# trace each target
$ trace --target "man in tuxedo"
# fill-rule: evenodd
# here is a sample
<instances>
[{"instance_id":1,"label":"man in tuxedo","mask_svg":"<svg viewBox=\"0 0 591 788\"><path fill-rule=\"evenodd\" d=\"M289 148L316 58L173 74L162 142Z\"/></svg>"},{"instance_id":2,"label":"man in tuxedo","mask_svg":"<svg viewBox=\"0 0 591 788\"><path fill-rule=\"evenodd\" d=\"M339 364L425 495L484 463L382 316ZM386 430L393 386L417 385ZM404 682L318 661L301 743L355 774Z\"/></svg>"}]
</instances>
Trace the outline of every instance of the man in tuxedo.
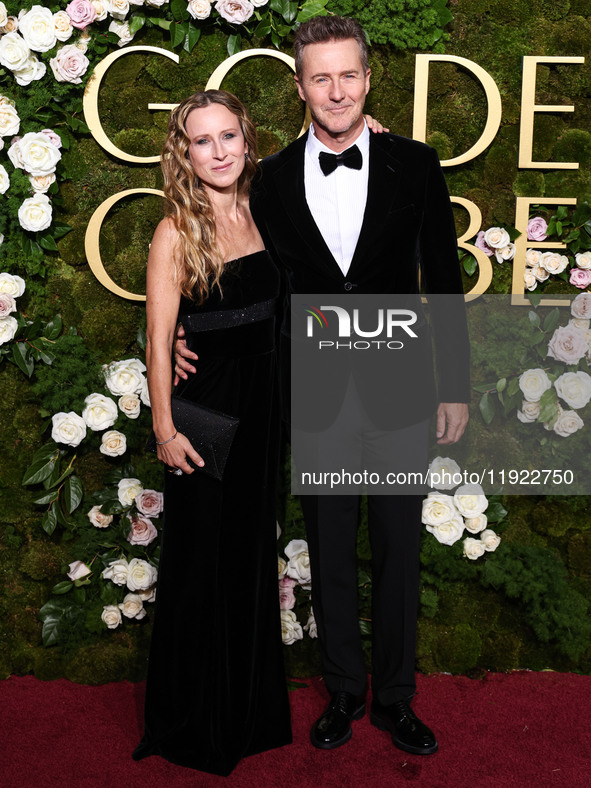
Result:
<instances>
[{"instance_id":1,"label":"man in tuxedo","mask_svg":"<svg viewBox=\"0 0 591 788\"><path fill-rule=\"evenodd\" d=\"M364 100L371 84L365 33L355 20L332 16L314 18L297 29L294 42L297 87L314 120L308 133L262 163L263 174L252 200L253 215L269 249L285 271L287 298L292 294L419 294L419 268L426 294L462 293L451 204L436 152L425 145L390 134L370 135L363 116ZM394 745L410 753L429 754L437 750L437 741L431 730L417 718L410 705L415 689L415 637L419 589L420 495L369 495L368 523L372 552L372 724L391 733ZM346 743L352 736L351 722L364 716L367 674L363 659L357 601L356 538L359 515L358 495L321 496L305 495L301 499L307 531L312 574L312 596L326 685L331 697L326 709L311 729L311 741L318 748L331 749ZM459 440L469 417L465 403L469 400L465 347L448 353L457 336L440 315L435 332L436 346L445 352L446 364L439 370L438 407L434 393L418 407L411 391L396 409L378 406L377 426L395 446L402 425L416 429L411 439L425 442L428 420L437 407L437 437L442 445ZM371 392L353 389L350 394L371 418L375 409ZM282 369L289 351L289 302L282 332ZM284 393L290 383L284 373Z\"/></svg>"}]
</instances>

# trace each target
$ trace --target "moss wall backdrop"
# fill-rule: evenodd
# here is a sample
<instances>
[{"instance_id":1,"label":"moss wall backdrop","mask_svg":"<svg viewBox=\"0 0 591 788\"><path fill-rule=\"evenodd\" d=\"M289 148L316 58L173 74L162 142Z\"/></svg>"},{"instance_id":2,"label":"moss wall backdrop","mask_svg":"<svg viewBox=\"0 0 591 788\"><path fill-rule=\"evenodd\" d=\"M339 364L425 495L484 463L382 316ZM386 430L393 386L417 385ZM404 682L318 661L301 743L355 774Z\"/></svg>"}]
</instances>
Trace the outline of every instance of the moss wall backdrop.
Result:
<instances>
[{"instance_id":1,"label":"moss wall backdrop","mask_svg":"<svg viewBox=\"0 0 591 788\"><path fill-rule=\"evenodd\" d=\"M61 183L55 202L58 220L74 227L44 259L46 278L40 278L19 254L4 255L0 268L27 278L27 288L18 309L47 321L58 311L65 327L75 327L79 337L65 343L52 376L35 389L17 367L5 363L0 370L3 437L0 446L0 572L0 676L33 672L40 678L63 677L89 683L144 676L151 617L113 631L80 623L80 635L57 646L43 647L38 612L72 560L76 529L46 534L41 527L42 509L31 501L35 493L20 484L35 451L48 439L48 416L39 401L81 382L67 367L68 358L90 370L79 396L92 391L96 365L140 355L145 306L116 297L96 280L85 260L84 234L91 215L106 198L126 188L161 188L160 167L127 165L108 156L89 134L81 134L64 154L70 179ZM503 97L502 124L492 145L472 163L445 170L450 192L474 201L483 213L483 227L515 221L515 196L556 196L591 200L591 64L538 68L537 104L574 104L575 112L536 115L533 159L581 162L578 170L517 170L522 57L526 55L587 56L591 35L591 17L587 0L451 0L448 5L454 19L435 37L424 15L446 4L342 0L328 5L331 11L358 16L371 34L371 89L366 109L399 135L412 136L415 54L428 48L473 59L493 77ZM591 671L587 600L591 591L591 524L586 497L510 497L501 502L507 513L498 555L472 563L425 534L421 619L419 623L418 669L477 674L478 670L519 668ZM99 110L106 133L119 148L136 155L157 155L163 143L168 112L147 110L148 102L177 102L205 85L212 72L227 56L227 36L216 27L205 31L191 53L181 51L178 67L163 57L135 54L122 57L110 68L100 89ZM246 103L259 130L262 156L277 151L296 137L304 117L289 68L274 59L257 57L237 65L222 83ZM487 106L481 87L472 76L448 63L431 65L427 139L445 159L461 153L480 136ZM148 244L163 211L157 197L139 197L119 202L104 221L100 241L102 258L111 277L129 291L143 293ZM307 638L285 649L291 675L308 675L319 670L315 642ZM77 470L86 491L101 490L111 462L96 452L82 456ZM281 544L305 534L297 502L285 495L280 514L284 532ZM359 537L361 615L369 609L369 548L364 531ZM130 458L143 484L159 489L159 469L139 451ZM169 41L158 28L141 29L132 43L170 48ZM511 292L511 264L495 265L492 292ZM257 37L241 41L244 49L262 44ZM466 215L458 210L458 231L466 226ZM280 47L290 53L289 38ZM207 623L200 622L206 643ZM466 290L474 283L466 274ZM405 25L395 24L400 13Z\"/></svg>"}]
</instances>

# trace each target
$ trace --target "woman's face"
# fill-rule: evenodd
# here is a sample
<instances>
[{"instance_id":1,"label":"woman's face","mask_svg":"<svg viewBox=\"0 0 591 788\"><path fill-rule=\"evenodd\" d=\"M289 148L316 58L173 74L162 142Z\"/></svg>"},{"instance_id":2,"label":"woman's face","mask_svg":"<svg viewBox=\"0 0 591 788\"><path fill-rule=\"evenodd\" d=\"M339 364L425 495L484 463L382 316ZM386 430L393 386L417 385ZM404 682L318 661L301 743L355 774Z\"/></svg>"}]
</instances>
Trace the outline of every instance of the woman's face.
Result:
<instances>
[{"instance_id":1,"label":"woman's face","mask_svg":"<svg viewBox=\"0 0 591 788\"><path fill-rule=\"evenodd\" d=\"M189 155L194 171L204 185L216 191L224 192L233 190L244 168L247 148L238 117L223 105L213 103L205 107L192 110L187 117L185 127L190 140Z\"/></svg>"}]
</instances>

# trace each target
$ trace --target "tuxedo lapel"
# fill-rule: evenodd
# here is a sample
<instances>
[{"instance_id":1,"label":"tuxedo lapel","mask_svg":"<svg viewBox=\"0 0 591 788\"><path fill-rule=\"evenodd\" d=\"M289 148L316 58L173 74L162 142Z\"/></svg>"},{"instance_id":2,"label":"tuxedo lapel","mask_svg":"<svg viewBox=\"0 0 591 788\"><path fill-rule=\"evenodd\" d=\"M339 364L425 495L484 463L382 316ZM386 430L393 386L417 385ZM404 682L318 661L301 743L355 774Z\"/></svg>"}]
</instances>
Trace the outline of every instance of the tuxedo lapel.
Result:
<instances>
[{"instance_id":1,"label":"tuxedo lapel","mask_svg":"<svg viewBox=\"0 0 591 788\"><path fill-rule=\"evenodd\" d=\"M394 154L395 144L391 137L385 135L377 135L370 133L370 142L368 189L363 222L358 240L348 274L351 278L355 278L355 272L358 267L363 265L369 249L382 235L385 229L384 220L387 214L398 195L402 162L398 160Z\"/></svg>"}]
</instances>

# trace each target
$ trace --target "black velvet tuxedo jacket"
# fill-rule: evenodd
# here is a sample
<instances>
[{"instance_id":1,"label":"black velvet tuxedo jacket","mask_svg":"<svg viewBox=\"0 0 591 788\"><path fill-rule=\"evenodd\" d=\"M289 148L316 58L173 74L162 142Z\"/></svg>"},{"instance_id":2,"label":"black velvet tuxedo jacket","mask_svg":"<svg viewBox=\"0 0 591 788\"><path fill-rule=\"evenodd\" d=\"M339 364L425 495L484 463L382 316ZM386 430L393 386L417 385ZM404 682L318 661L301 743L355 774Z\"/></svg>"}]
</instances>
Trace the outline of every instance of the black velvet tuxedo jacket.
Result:
<instances>
[{"instance_id":1,"label":"black velvet tuxedo jacket","mask_svg":"<svg viewBox=\"0 0 591 788\"><path fill-rule=\"evenodd\" d=\"M282 367L284 371L284 391L288 387L289 365L285 359L290 333L290 294L414 294L419 304L419 269L423 294L463 294L452 209L447 188L436 152L424 144L391 134L370 135L368 195L360 235L349 270L344 274L328 248L311 214L305 198L304 171L305 135L280 152L263 160L261 178L254 184L252 200L253 214L267 246L285 275L286 299L282 331ZM437 358L437 386L433 375L431 349L423 343L416 351L425 354L429 371L421 381L409 381L394 359L384 358L383 385L373 386L372 377L363 375L363 361L355 376L357 388L363 402L379 429L392 429L428 418L439 402L467 402L469 398L469 351L463 296L457 298L457 308L449 315L449 298L444 306L439 299L432 299L429 305ZM315 428L328 427L341 404L334 401L334 383L332 379L330 396L324 403L316 387L307 411L317 413ZM341 375L343 396L350 370L344 360L339 371L331 370L331 375Z\"/></svg>"}]
</instances>

